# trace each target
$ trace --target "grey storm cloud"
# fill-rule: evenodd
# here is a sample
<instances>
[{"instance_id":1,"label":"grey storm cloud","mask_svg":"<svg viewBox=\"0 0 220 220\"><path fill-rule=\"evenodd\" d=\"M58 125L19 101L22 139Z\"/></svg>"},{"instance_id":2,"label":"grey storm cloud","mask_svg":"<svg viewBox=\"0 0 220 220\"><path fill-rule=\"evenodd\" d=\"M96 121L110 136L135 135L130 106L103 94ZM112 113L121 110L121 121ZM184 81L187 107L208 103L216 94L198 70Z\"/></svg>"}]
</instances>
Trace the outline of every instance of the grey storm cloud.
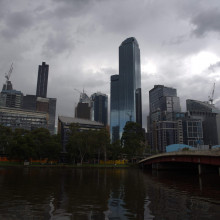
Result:
<instances>
[{"instance_id":1,"label":"grey storm cloud","mask_svg":"<svg viewBox=\"0 0 220 220\"><path fill-rule=\"evenodd\" d=\"M56 5L54 10L52 13L55 17L64 18L81 16L82 15L87 11L91 9L92 5L94 4L94 0L61 0L63 1L57 0L52 0L55 4Z\"/></svg>"},{"instance_id":2,"label":"grey storm cloud","mask_svg":"<svg viewBox=\"0 0 220 220\"><path fill-rule=\"evenodd\" d=\"M146 124L146 116L149 110L148 105L148 92L156 84L162 84L176 88L184 110L186 98L206 100L213 81L216 81L216 98L220 92L217 85L220 81L220 77L218 76L220 55L219 33L220 7L219 0L186 0L182 1L172 0L134 0L40 0L36 1L24 0L0 0L0 51L4 51L0 55L0 86L5 82L4 74L10 66L11 62L14 62L14 71L11 78L14 88L21 91L25 94L35 94L38 66L43 60L50 65L48 89L48 97L57 97L57 114L68 115L73 115L75 105L78 101L79 95L73 88L81 90L84 88L90 96L93 92L99 91L110 95L110 75L118 74L118 49L122 41L131 36L135 37L138 41L141 53L142 74L143 124ZM206 57L201 60L199 53L206 52ZM211 54L214 58L210 58L207 54ZM210 70L214 68L215 74Z\"/></svg>"},{"instance_id":3,"label":"grey storm cloud","mask_svg":"<svg viewBox=\"0 0 220 220\"><path fill-rule=\"evenodd\" d=\"M1 34L6 38L9 39L13 38L17 38L18 36L26 31L26 29L30 28L33 24L34 20L32 14L26 11L20 11L22 12L17 12L9 13L6 17L6 22L5 22L3 30L1 30Z\"/></svg>"},{"instance_id":4,"label":"grey storm cloud","mask_svg":"<svg viewBox=\"0 0 220 220\"><path fill-rule=\"evenodd\" d=\"M215 9L206 10L199 13L194 17L192 18L192 22L195 26L193 33L197 35L198 36L202 36L208 32L220 32L220 8L213 8Z\"/></svg>"},{"instance_id":5,"label":"grey storm cloud","mask_svg":"<svg viewBox=\"0 0 220 220\"><path fill-rule=\"evenodd\" d=\"M66 34L62 32L56 32L58 33L53 33L48 36L47 40L44 45L43 48L43 52L47 57L47 55L50 56L55 54L60 55L60 54L66 52L64 53L69 53L73 50L74 50L75 45L74 43L74 39L71 38L71 36L69 36Z\"/></svg>"},{"instance_id":6,"label":"grey storm cloud","mask_svg":"<svg viewBox=\"0 0 220 220\"><path fill-rule=\"evenodd\" d=\"M220 61L214 64L211 64L208 68L208 70L214 72L218 69L220 69Z\"/></svg>"}]
</instances>

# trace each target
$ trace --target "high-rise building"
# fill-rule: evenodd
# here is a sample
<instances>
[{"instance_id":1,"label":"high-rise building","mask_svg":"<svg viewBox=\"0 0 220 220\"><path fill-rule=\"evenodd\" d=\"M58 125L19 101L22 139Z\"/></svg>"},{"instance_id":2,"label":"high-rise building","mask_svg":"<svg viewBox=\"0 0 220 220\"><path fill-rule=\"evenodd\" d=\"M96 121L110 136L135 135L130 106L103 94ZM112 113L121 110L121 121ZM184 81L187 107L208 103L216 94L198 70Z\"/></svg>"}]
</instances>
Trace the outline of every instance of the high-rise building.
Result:
<instances>
[{"instance_id":1,"label":"high-rise building","mask_svg":"<svg viewBox=\"0 0 220 220\"><path fill-rule=\"evenodd\" d=\"M119 128L119 135L115 135L121 137L122 133L123 133L123 129L127 121L133 121L138 123L142 126L142 114L141 91L141 81L140 58L140 51L139 46L137 41L134 37L130 37L123 41L119 48L119 76L114 76L111 80L111 95L118 91L118 97L115 96L111 97L111 105L113 104L114 108L111 107L111 111L113 110L114 112L118 111L119 113L118 115L111 112L111 135L112 141L115 141L114 137L113 132L113 128ZM114 107L117 107L112 103L117 103L118 99L118 110ZM114 124L118 121L118 125ZM116 100L113 99L116 98Z\"/></svg>"},{"instance_id":2,"label":"high-rise building","mask_svg":"<svg viewBox=\"0 0 220 220\"><path fill-rule=\"evenodd\" d=\"M78 118L91 120L92 118L91 104L91 100L87 94L84 91L80 93L80 96L79 101L76 107L75 108L75 117Z\"/></svg>"},{"instance_id":3,"label":"high-rise building","mask_svg":"<svg viewBox=\"0 0 220 220\"><path fill-rule=\"evenodd\" d=\"M91 108L89 104L90 103L83 103L79 102L76 107L75 110L75 117L78 118L84 119L91 120Z\"/></svg>"},{"instance_id":4,"label":"high-rise building","mask_svg":"<svg viewBox=\"0 0 220 220\"><path fill-rule=\"evenodd\" d=\"M56 133L55 130L55 125L56 109L56 105L57 99L55 98L49 98L49 122L48 127L49 131L53 134Z\"/></svg>"},{"instance_id":5,"label":"high-rise building","mask_svg":"<svg viewBox=\"0 0 220 220\"><path fill-rule=\"evenodd\" d=\"M0 106L12 108L21 108L23 104L23 93L21 91L13 90L13 87L11 81L7 81L3 86L3 88L0 94Z\"/></svg>"},{"instance_id":6,"label":"high-rise building","mask_svg":"<svg viewBox=\"0 0 220 220\"><path fill-rule=\"evenodd\" d=\"M99 122L100 122L106 126L108 122L108 96L105 94L98 92L91 95L92 107L92 120Z\"/></svg>"},{"instance_id":7,"label":"high-rise building","mask_svg":"<svg viewBox=\"0 0 220 220\"><path fill-rule=\"evenodd\" d=\"M177 95L176 89L168 87L161 85L155 85L154 88L149 91L149 99L150 113L148 119L148 137L150 138L149 142L153 149L157 151L163 152L166 146L170 144L179 143L181 142L179 137L179 131L183 128L180 128L178 123L175 118L175 114L173 113L181 112L179 96L178 98Z\"/></svg>"},{"instance_id":8,"label":"high-rise building","mask_svg":"<svg viewBox=\"0 0 220 220\"><path fill-rule=\"evenodd\" d=\"M111 93L110 100L110 121L111 119L110 125L111 137L112 143L120 138L119 135L119 75L112 75L111 78L111 83L110 88L111 86L110 93Z\"/></svg>"},{"instance_id":9,"label":"high-rise building","mask_svg":"<svg viewBox=\"0 0 220 220\"><path fill-rule=\"evenodd\" d=\"M166 87L163 85L155 85L154 88L149 91L149 96L150 114L150 118L152 121L160 119L161 120L165 120L162 118L158 118L158 112L160 112L160 117L165 117L165 114L168 113L177 112L181 112L179 96L178 98L177 95L176 89L168 87Z\"/></svg>"},{"instance_id":10,"label":"high-rise building","mask_svg":"<svg viewBox=\"0 0 220 220\"><path fill-rule=\"evenodd\" d=\"M48 77L49 69L49 65L48 65L44 62L42 62L42 65L39 65L38 74L37 86L36 95L37 97L41 97L46 98L47 96L47 91Z\"/></svg>"},{"instance_id":11,"label":"high-rise building","mask_svg":"<svg viewBox=\"0 0 220 220\"><path fill-rule=\"evenodd\" d=\"M202 121L203 135L204 144L207 145L219 145L220 143L220 110L214 106L214 105L207 102L204 102L196 100L192 100L188 99L187 101L186 99L186 104L187 110L192 118L196 119L200 119Z\"/></svg>"},{"instance_id":12,"label":"high-rise building","mask_svg":"<svg viewBox=\"0 0 220 220\"><path fill-rule=\"evenodd\" d=\"M13 108L20 108L22 107L23 97L23 93L20 92L22 91L10 90L3 90L0 94L0 106L8 107Z\"/></svg>"},{"instance_id":13,"label":"high-rise building","mask_svg":"<svg viewBox=\"0 0 220 220\"><path fill-rule=\"evenodd\" d=\"M52 135L55 131L55 122L56 106L56 99L54 98L47 98L37 97L36 104L36 110L39 112L44 112L48 114L48 129Z\"/></svg>"}]
</instances>

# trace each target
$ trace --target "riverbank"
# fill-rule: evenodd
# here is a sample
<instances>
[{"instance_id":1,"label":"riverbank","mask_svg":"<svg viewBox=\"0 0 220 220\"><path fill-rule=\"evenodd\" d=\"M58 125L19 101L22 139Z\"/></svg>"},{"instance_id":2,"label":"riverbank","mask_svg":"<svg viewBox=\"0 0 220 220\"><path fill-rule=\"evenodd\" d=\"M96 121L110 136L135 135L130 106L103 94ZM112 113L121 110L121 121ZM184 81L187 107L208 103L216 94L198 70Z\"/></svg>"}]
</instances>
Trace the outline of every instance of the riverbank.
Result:
<instances>
[{"instance_id":1,"label":"riverbank","mask_svg":"<svg viewBox=\"0 0 220 220\"><path fill-rule=\"evenodd\" d=\"M28 165L24 165L24 163L16 162L0 162L0 167L26 167L35 168L33 167L42 168L128 168L136 166L133 164L81 164L60 164L35 164L33 163Z\"/></svg>"}]
</instances>

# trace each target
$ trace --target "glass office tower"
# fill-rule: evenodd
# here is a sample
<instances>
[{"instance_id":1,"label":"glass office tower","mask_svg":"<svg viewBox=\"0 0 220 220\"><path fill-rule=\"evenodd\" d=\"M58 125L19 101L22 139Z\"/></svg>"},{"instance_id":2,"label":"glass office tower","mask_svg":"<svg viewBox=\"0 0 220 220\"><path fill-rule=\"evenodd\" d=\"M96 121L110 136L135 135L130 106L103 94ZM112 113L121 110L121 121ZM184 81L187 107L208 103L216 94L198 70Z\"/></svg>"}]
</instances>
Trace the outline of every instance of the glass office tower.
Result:
<instances>
[{"instance_id":1,"label":"glass office tower","mask_svg":"<svg viewBox=\"0 0 220 220\"><path fill-rule=\"evenodd\" d=\"M111 135L113 138L113 133L117 127L119 132L118 136L121 137L123 132L123 129L127 121L133 121L139 123L142 127L142 114L141 91L141 81L140 58L140 51L139 46L137 40L133 37L131 37L122 42L119 48L119 76L112 76L111 81L111 106L118 100L118 108L116 112L116 109L111 107ZM118 119L118 126L115 125ZM114 141L114 139L111 140Z\"/></svg>"},{"instance_id":2,"label":"glass office tower","mask_svg":"<svg viewBox=\"0 0 220 220\"><path fill-rule=\"evenodd\" d=\"M110 120L111 120L110 124L111 138L112 142L114 142L119 139L119 75L112 75L111 78L111 86L110 93L111 91L110 102Z\"/></svg>"},{"instance_id":3,"label":"glass office tower","mask_svg":"<svg viewBox=\"0 0 220 220\"><path fill-rule=\"evenodd\" d=\"M106 126L108 122L108 96L105 94L98 92L91 95L92 105L92 112L93 120L99 122L100 122Z\"/></svg>"}]
</instances>

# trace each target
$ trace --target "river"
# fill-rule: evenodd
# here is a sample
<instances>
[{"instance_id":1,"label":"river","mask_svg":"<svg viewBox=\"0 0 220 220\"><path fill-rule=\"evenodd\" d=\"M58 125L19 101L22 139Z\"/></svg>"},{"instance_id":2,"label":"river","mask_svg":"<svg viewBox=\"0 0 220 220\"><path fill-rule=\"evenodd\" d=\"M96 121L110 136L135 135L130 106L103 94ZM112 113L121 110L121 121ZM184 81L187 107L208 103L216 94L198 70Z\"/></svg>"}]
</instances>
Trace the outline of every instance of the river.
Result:
<instances>
[{"instance_id":1,"label":"river","mask_svg":"<svg viewBox=\"0 0 220 220\"><path fill-rule=\"evenodd\" d=\"M38 220L42 219L65 220L115 220L138 219L142 220L147 219L169 220L204 219L220 219L220 177L216 174L207 174L200 177L196 174L191 173L169 172L162 171L158 172L149 172L137 169L125 169L113 168L106 169L102 168L98 169L92 168L67 168L63 169L59 168L22 168L12 167L8 168L0 167L0 219L23 219Z\"/></svg>"}]
</instances>

